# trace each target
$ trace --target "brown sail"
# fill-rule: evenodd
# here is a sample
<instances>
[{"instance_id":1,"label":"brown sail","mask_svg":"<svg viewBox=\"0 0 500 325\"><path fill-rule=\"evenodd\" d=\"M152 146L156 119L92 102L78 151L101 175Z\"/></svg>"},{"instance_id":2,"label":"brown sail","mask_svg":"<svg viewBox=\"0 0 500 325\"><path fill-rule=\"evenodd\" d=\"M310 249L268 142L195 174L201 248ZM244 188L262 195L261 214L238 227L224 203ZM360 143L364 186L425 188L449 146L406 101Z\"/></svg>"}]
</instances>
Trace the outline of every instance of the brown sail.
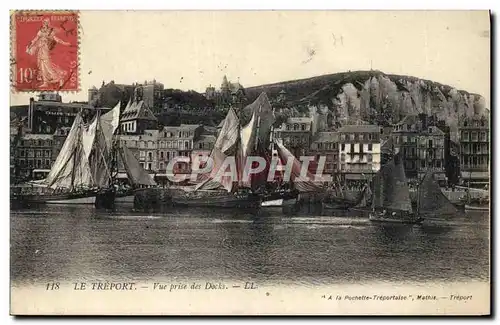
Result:
<instances>
[{"instance_id":1,"label":"brown sail","mask_svg":"<svg viewBox=\"0 0 500 325\"><path fill-rule=\"evenodd\" d=\"M457 209L455 207L446 197L442 192L438 184L434 179L432 172L427 172L424 177L419 186L417 195L418 195L417 203L418 205L418 213L421 215L444 215L457 213Z\"/></svg>"},{"instance_id":2,"label":"brown sail","mask_svg":"<svg viewBox=\"0 0 500 325\"><path fill-rule=\"evenodd\" d=\"M409 190L404 170L403 161L400 155L396 154L393 159L380 169L379 173L373 178L374 188L372 207L380 210L385 209L392 211L401 211L413 213L410 199Z\"/></svg>"}]
</instances>

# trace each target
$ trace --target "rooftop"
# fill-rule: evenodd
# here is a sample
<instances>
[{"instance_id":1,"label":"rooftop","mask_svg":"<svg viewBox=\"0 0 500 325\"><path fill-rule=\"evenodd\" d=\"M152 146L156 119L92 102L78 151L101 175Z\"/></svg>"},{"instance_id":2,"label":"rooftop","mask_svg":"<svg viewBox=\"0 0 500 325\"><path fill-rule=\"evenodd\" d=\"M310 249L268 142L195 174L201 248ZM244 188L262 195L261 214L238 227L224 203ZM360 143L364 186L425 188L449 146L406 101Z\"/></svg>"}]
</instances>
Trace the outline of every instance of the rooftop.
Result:
<instances>
[{"instance_id":1,"label":"rooftop","mask_svg":"<svg viewBox=\"0 0 500 325\"><path fill-rule=\"evenodd\" d=\"M51 107L72 108L77 108L95 109L94 107L89 105L90 104L76 103L66 103L54 101L35 101L32 103L36 106L41 107Z\"/></svg>"},{"instance_id":2,"label":"rooftop","mask_svg":"<svg viewBox=\"0 0 500 325\"><path fill-rule=\"evenodd\" d=\"M313 120L309 117L290 117L287 119L287 123L309 123Z\"/></svg>"},{"instance_id":3,"label":"rooftop","mask_svg":"<svg viewBox=\"0 0 500 325\"><path fill-rule=\"evenodd\" d=\"M339 133L380 133L380 126L376 125L345 125L338 130Z\"/></svg>"},{"instance_id":4,"label":"rooftop","mask_svg":"<svg viewBox=\"0 0 500 325\"><path fill-rule=\"evenodd\" d=\"M339 132L323 131L317 133L313 142L337 142L339 139Z\"/></svg>"},{"instance_id":5,"label":"rooftop","mask_svg":"<svg viewBox=\"0 0 500 325\"><path fill-rule=\"evenodd\" d=\"M51 134L26 134L21 138L24 140L51 140L53 139L53 135Z\"/></svg>"},{"instance_id":6,"label":"rooftop","mask_svg":"<svg viewBox=\"0 0 500 325\"><path fill-rule=\"evenodd\" d=\"M125 109L122 114L121 121L128 121L137 119L157 121L157 119L148 107L144 103L144 101L129 101Z\"/></svg>"}]
</instances>

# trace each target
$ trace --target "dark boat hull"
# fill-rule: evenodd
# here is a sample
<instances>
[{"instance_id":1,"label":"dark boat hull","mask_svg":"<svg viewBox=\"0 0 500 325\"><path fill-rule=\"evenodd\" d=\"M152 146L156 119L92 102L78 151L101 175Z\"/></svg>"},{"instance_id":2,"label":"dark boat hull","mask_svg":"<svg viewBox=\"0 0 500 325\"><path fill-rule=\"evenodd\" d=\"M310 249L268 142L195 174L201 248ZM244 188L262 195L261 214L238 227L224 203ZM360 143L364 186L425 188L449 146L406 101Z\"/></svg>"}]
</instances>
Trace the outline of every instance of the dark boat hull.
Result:
<instances>
[{"instance_id":1,"label":"dark boat hull","mask_svg":"<svg viewBox=\"0 0 500 325\"><path fill-rule=\"evenodd\" d=\"M184 193L177 191L171 194L171 202L173 206L192 207L202 207L223 208L252 209L259 208L262 200L260 196L253 194L236 194L216 191L206 191L186 192Z\"/></svg>"},{"instance_id":2,"label":"dark boat hull","mask_svg":"<svg viewBox=\"0 0 500 325\"><path fill-rule=\"evenodd\" d=\"M88 191L73 193L46 194L25 194L15 195L12 199L17 202L23 204L94 204L97 193L97 191L91 190L93 191Z\"/></svg>"}]
</instances>

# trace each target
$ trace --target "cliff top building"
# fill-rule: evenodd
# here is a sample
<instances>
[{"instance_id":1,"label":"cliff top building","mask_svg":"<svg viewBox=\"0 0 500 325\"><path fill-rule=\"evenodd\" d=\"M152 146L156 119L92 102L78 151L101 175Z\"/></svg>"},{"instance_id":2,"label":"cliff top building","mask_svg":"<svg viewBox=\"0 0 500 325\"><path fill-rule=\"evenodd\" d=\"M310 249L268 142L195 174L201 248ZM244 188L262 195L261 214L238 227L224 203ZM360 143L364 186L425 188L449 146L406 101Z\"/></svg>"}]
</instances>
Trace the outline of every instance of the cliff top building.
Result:
<instances>
[{"instance_id":1,"label":"cliff top building","mask_svg":"<svg viewBox=\"0 0 500 325\"><path fill-rule=\"evenodd\" d=\"M211 85L207 87L205 93L205 97L209 100L215 100L217 106L226 106L230 104L239 103L243 102L246 98L245 97L246 95L244 87L241 85L239 81L235 82L229 82L226 76L224 75L221 85L219 90L217 90Z\"/></svg>"}]
</instances>

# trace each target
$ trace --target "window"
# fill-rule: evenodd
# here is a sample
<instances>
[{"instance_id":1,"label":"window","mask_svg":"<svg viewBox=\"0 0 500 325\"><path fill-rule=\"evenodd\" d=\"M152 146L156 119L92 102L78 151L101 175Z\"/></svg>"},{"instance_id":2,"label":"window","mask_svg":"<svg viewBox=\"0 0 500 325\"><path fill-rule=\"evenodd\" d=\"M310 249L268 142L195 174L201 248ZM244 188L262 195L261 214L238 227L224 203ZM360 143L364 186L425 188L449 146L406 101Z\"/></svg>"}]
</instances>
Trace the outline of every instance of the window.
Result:
<instances>
[{"instance_id":1,"label":"window","mask_svg":"<svg viewBox=\"0 0 500 325\"><path fill-rule=\"evenodd\" d=\"M481 139L480 137L481 141L486 141L486 132L481 132Z\"/></svg>"},{"instance_id":2,"label":"window","mask_svg":"<svg viewBox=\"0 0 500 325\"><path fill-rule=\"evenodd\" d=\"M159 167L160 170L164 170L164 163L162 162L160 162Z\"/></svg>"},{"instance_id":3,"label":"window","mask_svg":"<svg viewBox=\"0 0 500 325\"><path fill-rule=\"evenodd\" d=\"M163 161L164 157L164 152L162 151L160 151L160 159L162 159Z\"/></svg>"},{"instance_id":4,"label":"window","mask_svg":"<svg viewBox=\"0 0 500 325\"><path fill-rule=\"evenodd\" d=\"M323 143L318 143L317 146L318 144L318 149L323 149Z\"/></svg>"},{"instance_id":5,"label":"window","mask_svg":"<svg viewBox=\"0 0 500 325\"><path fill-rule=\"evenodd\" d=\"M150 170L152 170L152 164L150 163L147 164L147 169Z\"/></svg>"},{"instance_id":6,"label":"window","mask_svg":"<svg viewBox=\"0 0 500 325\"><path fill-rule=\"evenodd\" d=\"M167 151L166 156L167 160L170 160L170 152Z\"/></svg>"},{"instance_id":7,"label":"window","mask_svg":"<svg viewBox=\"0 0 500 325\"><path fill-rule=\"evenodd\" d=\"M429 133L432 133L432 127L429 127L428 130Z\"/></svg>"},{"instance_id":8,"label":"window","mask_svg":"<svg viewBox=\"0 0 500 325\"><path fill-rule=\"evenodd\" d=\"M153 158L153 157L151 152L148 152L148 160L152 160Z\"/></svg>"},{"instance_id":9,"label":"window","mask_svg":"<svg viewBox=\"0 0 500 325\"><path fill-rule=\"evenodd\" d=\"M341 144L341 150L344 151L345 149L345 144Z\"/></svg>"},{"instance_id":10,"label":"window","mask_svg":"<svg viewBox=\"0 0 500 325\"><path fill-rule=\"evenodd\" d=\"M346 140L346 135L344 134L341 135L341 140L344 141Z\"/></svg>"},{"instance_id":11,"label":"window","mask_svg":"<svg viewBox=\"0 0 500 325\"><path fill-rule=\"evenodd\" d=\"M359 136L359 140L362 141L364 140L364 134L360 134Z\"/></svg>"},{"instance_id":12,"label":"window","mask_svg":"<svg viewBox=\"0 0 500 325\"><path fill-rule=\"evenodd\" d=\"M167 141L167 148L171 148L172 146L172 145L171 141Z\"/></svg>"},{"instance_id":13,"label":"window","mask_svg":"<svg viewBox=\"0 0 500 325\"><path fill-rule=\"evenodd\" d=\"M369 145L368 143L368 151L372 151L373 150L371 142Z\"/></svg>"},{"instance_id":14,"label":"window","mask_svg":"<svg viewBox=\"0 0 500 325\"><path fill-rule=\"evenodd\" d=\"M286 130L290 130L290 125L288 124L286 124Z\"/></svg>"},{"instance_id":15,"label":"window","mask_svg":"<svg viewBox=\"0 0 500 325\"><path fill-rule=\"evenodd\" d=\"M353 141L354 141L355 137L355 135L354 134L350 134L350 140Z\"/></svg>"},{"instance_id":16,"label":"window","mask_svg":"<svg viewBox=\"0 0 500 325\"><path fill-rule=\"evenodd\" d=\"M421 163L421 167L424 168L426 167L425 159L424 161L422 158Z\"/></svg>"},{"instance_id":17,"label":"window","mask_svg":"<svg viewBox=\"0 0 500 325\"><path fill-rule=\"evenodd\" d=\"M304 131L306 130L306 125L304 124L301 125L301 130Z\"/></svg>"},{"instance_id":18,"label":"window","mask_svg":"<svg viewBox=\"0 0 500 325\"><path fill-rule=\"evenodd\" d=\"M144 151L140 151L140 157L145 157L145 152Z\"/></svg>"},{"instance_id":19,"label":"window","mask_svg":"<svg viewBox=\"0 0 500 325\"><path fill-rule=\"evenodd\" d=\"M373 161L373 157L372 154L368 154L367 156L367 160L368 162L372 162Z\"/></svg>"},{"instance_id":20,"label":"window","mask_svg":"<svg viewBox=\"0 0 500 325\"><path fill-rule=\"evenodd\" d=\"M299 125L295 123L293 127L294 131L298 130L299 129Z\"/></svg>"},{"instance_id":21,"label":"window","mask_svg":"<svg viewBox=\"0 0 500 325\"><path fill-rule=\"evenodd\" d=\"M203 144L201 141L198 145L198 149L203 149Z\"/></svg>"},{"instance_id":22,"label":"window","mask_svg":"<svg viewBox=\"0 0 500 325\"><path fill-rule=\"evenodd\" d=\"M145 141L140 141L140 148L145 148L146 146L146 145Z\"/></svg>"},{"instance_id":23,"label":"window","mask_svg":"<svg viewBox=\"0 0 500 325\"><path fill-rule=\"evenodd\" d=\"M407 143L408 139L407 140L407 136L403 136L402 138L402 142L405 143Z\"/></svg>"},{"instance_id":24,"label":"window","mask_svg":"<svg viewBox=\"0 0 500 325\"><path fill-rule=\"evenodd\" d=\"M474 132L471 132L471 141L478 141L478 133L476 131L472 131Z\"/></svg>"},{"instance_id":25,"label":"window","mask_svg":"<svg viewBox=\"0 0 500 325\"><path fill-rule=\"evenodd\" d=\"M189 141L185 141L184 144L184 146L186 150L189 149L190 149L190 145Z\"/></svg>"},{"instance_id":26,"label":"window","mask_svg":"<svg viewBox=\"0 0 500 325\"><path fill-rule=\"evenodd\" d=\"M430 139L428 141L428 146L429 148L433 148L433 141L434 140Z\"/></svg>"},{"instance_id":27,"label":"window","mask_svg":"<svg viewBox=\"0 0 500 325\"><path fill-rule=\"evenodd\" d=\"M436 161L436 166L437 168L441 168L441 161L439 160Z\"/></svg>"}]
</instances>

